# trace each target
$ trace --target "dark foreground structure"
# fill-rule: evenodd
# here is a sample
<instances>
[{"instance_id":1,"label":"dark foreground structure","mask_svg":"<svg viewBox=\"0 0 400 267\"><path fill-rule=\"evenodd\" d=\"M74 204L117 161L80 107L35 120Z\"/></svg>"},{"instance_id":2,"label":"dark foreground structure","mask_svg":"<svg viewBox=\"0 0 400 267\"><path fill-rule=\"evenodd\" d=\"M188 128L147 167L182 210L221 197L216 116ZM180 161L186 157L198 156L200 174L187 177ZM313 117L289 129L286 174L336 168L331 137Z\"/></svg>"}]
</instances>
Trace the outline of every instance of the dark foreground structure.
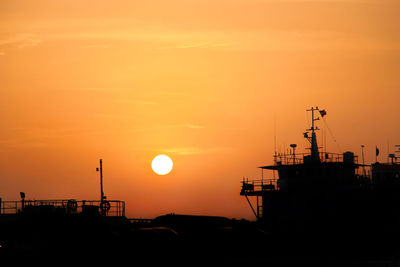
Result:
<instances>
[{"instance_id":1,"label":"dark foreground structure","mask_svg":"<svg viewBox=\"0 0 400 267\"><path fill-rule=\"evenodd\" d=\"M100 161L101 193L100 201L54 200L25 200L25 194L21 193L21 201L0 201L0 264L22 265L20 263L44 263L56 266L65 264L76 265L152 265L216 266L400 266L400 167L393 153L389 163L375 163L370 166L358 163L358 158L351 151L340 154L320 152L317 143L315 121L319 119L314 112L318 112L322 118L327 112L312 107L312 126L304 135L311 144L309 153L295 154L296 145L291 145L292 153L274 155L274 164L260 168L278 173L276 178L255 180L243 179L240 194L247 199L257 220L253 221L229 219L224 217L168 214L152 219L128 219L125 215L125 202L116 200L108 200L104 195L102 185L102 166Z\"/></svg>"},{"instance_id":2,"label":"dark foreground structure","mask_svg":"<svg viewBox=\"0 0 400 267\"><path fill-rule=\"evenodd\" d=\"M198 216L169 214L150 220L137 219L130 220L123 216L110 216L87 214L51 214L42 212L38 214L0 215L0 263L6 263L43 264L57 266L67 264L114 265L132 265L144 264L148 266L168 266L172 264L183 266L355 266L399 266L400 254L398 243L398 236L387 232L339 233L330 230L304 233L287 233L267 232L260 223L241 220L234 220L222 217Z\"/></svg>"},{"instance_id":3,"label":"dark foreground structure","mask_svg":"<svg viewBox=\"0 0 400 267\"><path fill-rule=\"evenodd\" d=\"M94 205L94 200L88 208L80 204L88 201L78 201L79 205L71 211L67 208L63 208L61 203L68 203L68 201L53 201L61 206L56 206L46 201L42 201L31 205L27 205L16 213L0 215L0 263L42 263L59 265L67 263L72 264L80 263L91 264L127 264L134 265L138 264L155 265L178 264L187 266L198 265L219 265L232 264L243 259L246 263L255 256L244 251L250 248L268 242L268 235L257 227L256 223L243 220L233 220L222 217L198 216L167 214L151 220L143 219L127 219L123 214L111 215L121 202L115 201L107 213L102 213L99 205Z\"/></svg>"},{"instance_id":4,"label":"dark foreground structure","mask_svg":"<svg viewBox=\"0 0 400 267\"><path fill-rule=\"evenodd\" d=\"M400 165L395 154L388 154L392 162L384 163L375 163L370 166L358 163L358 157L349 151L342 154L320 152L317 141L315 121L319 120L326 115L326 110L320 110L316 107L308 110L311 114L311 126L303 135L310 142L309 153L295 154L296 144L290 144L291 152L274 155L274 164L260 167L262 171L262 180L251 180L243 178L242 187L240 194L246 198L260 226L276 237L286 237L289 242L300 245L296 242L301 239L311 241L304 248L309 248L320 252L321 262L329 263L335 258L343 263L382 264L398 265L397 261L400 245L398 241L400 236ZM264 179L264 170L273 170L273 178ZM325 259L321 250L324 250L329 256ZM252 205L251 197L255 198L256 205Z\"/></svg>"}]
</instances>

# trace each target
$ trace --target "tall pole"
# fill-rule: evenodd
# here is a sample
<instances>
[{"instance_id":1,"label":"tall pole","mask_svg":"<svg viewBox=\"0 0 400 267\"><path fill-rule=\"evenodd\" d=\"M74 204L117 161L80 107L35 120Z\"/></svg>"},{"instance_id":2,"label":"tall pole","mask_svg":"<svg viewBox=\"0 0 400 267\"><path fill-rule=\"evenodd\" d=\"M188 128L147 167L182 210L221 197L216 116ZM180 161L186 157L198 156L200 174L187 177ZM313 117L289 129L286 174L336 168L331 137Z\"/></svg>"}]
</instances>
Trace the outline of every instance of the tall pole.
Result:
<instances>
[{"instance_id":1,"label":"tall pole","mask_svg":"<svg viewBox=\"0 0 400 267\"><path fill-rule=\"evenodd\" d=\"M312 106L311 110L312 114L312 126L311 129L313 133L314 131L314 109Z\"/></svg>"},{"instance_id":2,"label":"tall pole","mask_svg":"<svg viewBox=\"0 0 400 267\"><path fill-rule=\"evenodd\" d=\"M307 129L312 131L311 142L311 158L315 161L320 162L320 157L318 149L317 141L315 131L320 129L317 129L319 128L314 126L314 121L319 120L319 118L314 118L314 111L319 110L318 107L314 108L313 106L312 108L306 111L312 111L312 124L311 129ZM310 140L309 138L308 140Z\"/></svg>"},{"instance_id":3,"label":"tall pole","mask_svg":"<svg viewBox=\"0 0 400 267\"><path fill-rule=\"evenodd\" d=\"M100 185L101 189L100 187L101 191L101 201L102 203L104 199L103 184L103 179L102 164L102 159L100 159Z\"/></svg>"},{"instance_id":4,"label":"tall pole","mask_svg":"<svg viewBox=\"0 0 400 267\"><path fill-rule=\"evenodd\" d=\"M365 170L365 166L363 165L365 165L364 158L364 147L366 146L362 145L361 144L362 152L362 159L363 169L363 173L364 177L366 174Z\"/></svg>"}]
</instances>

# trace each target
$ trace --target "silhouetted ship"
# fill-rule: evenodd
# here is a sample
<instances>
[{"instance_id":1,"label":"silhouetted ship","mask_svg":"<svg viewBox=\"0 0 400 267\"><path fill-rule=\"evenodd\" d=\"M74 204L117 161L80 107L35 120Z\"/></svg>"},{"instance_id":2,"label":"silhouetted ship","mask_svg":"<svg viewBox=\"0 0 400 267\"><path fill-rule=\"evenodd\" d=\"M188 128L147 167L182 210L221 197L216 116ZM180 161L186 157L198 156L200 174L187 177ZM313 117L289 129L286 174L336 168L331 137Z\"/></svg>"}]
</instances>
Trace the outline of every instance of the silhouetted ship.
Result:
<instances>
[{"instance_id":1,"label":"silhouetted ship","mask_svg":"<svg viewBox=\"0 0 400 267\"><path fill-rule=\"evenodd\" d=\"M367 175L365 168L370 166L358 163L358 157L352 152L345 152L341 154L320 152L317 141L315 121L326 115L326 111L316 108L310 108L311 116L311 127L303 134L310 144L310 152L299 154L295 153L296 144L291 144L291 153L274 154L274 164L259 167L263 170L277 171L279 177L275 178L251 181L244 179L242 183L242 189L240 194L246 197L257 219L264 224L266 228L272 231L287 232L296 232L322 230L334 231L340 229L340 231L353 231L378 229L392 232L399 230L400 214L400 165L396 163L395 154L390 154L391 163L375 163L371 165L371 175ZM248 198L255 195L257 202L256 208L254 208Z\"/></svg>"},{"instance_id":2,"label":"silhouetted ship","mask_svg":"<svg viewBox=\"0 0 400 267\"><path fill-rule=\"evenodd\" d=\"M353 152L347 151L342 154L322 152L318 148L315 122L326 115L326 111L317 107L306 110L311 112L311 127L303 134L310 144L308 153L296 153L297 144L290 144L291 152L279 154L275 152L273 165L261 166L262 172L262 179L256 180L243 179L240 194L246 198L257 220L264 229L276 236L280 236L289 243L296 239L303 238L313 240L316 245L315 250L319 245L334 251L340 250L338 246L342 247L340 255L345 255L344 250L349 250L348 256L355 255L374 255L378 258L390 254L393 260L393 254L399 253L399 245L393 245L400 236L400 165L395 154L388 154L392 162L367 165L358 163L358 158ZM264 170L270 170L274 172L271 178L264 178ZM298 244L299 251L304 244ZM248 197L255 197L255 202ZM376 148L377 156L380 151ZM371 168L367 173L366 168Z\"/></svg>"}]
</instances>

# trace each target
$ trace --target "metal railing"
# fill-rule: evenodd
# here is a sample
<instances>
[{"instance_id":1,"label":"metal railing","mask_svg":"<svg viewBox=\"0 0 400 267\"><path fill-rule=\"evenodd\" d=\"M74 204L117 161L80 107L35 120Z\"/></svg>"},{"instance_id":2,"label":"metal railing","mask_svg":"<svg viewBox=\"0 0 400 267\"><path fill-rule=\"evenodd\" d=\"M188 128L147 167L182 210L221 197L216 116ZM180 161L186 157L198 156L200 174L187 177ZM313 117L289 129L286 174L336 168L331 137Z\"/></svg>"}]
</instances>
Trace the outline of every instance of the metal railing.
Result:
<instances>
[{"instance_id":1,"label":"metal railing","mask_svg":"<svg viewBox=\"0 0 400 267\"><path fill-rule=\"evenodd\" d=\"M1 204L0 209L0 213L3 214L16 214L21 208L20 201L2 201Z\"/></svg>"},{"instance_id":2,"label":"metal railing","mask_svg":"<svg viewBox=\"0 0 400 267\"><path fill-rule=\"evenodd\" d=\"M242 180L242 193L258 192L265 191L271 191L278 190L278 182L277 184L278 179L270 179L252 180L248 180L247 178Z\"/></svg>"},{"instance_id":3,"label":"metal railing","mask_svg":"<svg viewBox=\"0 0 400 267\"><path fill-rule=\"evenodd\" d=\"M97 213L106 216L125 216L125 202L117 200L107 200L102 202L97 200L84 200L78 201L74 199L64 199L60 200L31 200L9 201L1 201L0 208L0 213L4 214L36 213L41 212L67 214L89 214L87 213L95 214Z\"/></svg>"},{"instance_id":4,"label":"metal railing","mask_svg":"<svg viewBox=\"0 0 400 267\"><path fill-rule=\"evenodd\" d=\"M279 164L287 165L302 164L304 163L304 159L312 155L309 153L295 153L297 154L289 153L279 153L274 156L274 160L276 164L281 165ZM344 162L344 155L339 153L321 152L319 152L319 157L321 162ZM353 159L355 164L358 164L358 156L354 155L353 154Z\"/></svg>"},{"instance_id":5,"label":"metal railing","mask_svg":"<svg viewBox=\"0 0 400 267\"><path fill-rule=\"evenodd\" d=\"M151 224L153 220L154 219L138 218L128 218L128 219L131 223L138 224Z\"/></svg>"}]
</instances>

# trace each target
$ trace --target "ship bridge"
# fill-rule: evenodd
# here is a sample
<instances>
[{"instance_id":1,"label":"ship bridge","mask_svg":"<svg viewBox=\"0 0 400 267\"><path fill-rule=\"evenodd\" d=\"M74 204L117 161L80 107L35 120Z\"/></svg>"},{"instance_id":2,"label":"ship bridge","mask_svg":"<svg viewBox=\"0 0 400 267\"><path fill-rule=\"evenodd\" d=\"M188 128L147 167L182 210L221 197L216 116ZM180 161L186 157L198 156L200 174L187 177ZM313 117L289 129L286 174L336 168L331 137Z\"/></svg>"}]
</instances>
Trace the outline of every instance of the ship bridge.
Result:
<instances>
[{"instance_id":1,"label":"ship bridge","mask_svg":"<svg viewBox=\"0 0 400 267\"><path fill-rule=\"evenodd\" d=\"M320 151L317 144L316 131L320 129L314 125L314 122L321 119L314 114L318 110L321 117L326 116L326 111L317 109L319 107L308 110L312 112L312 125L303 136L310 142L309 153L296 153L296 144L290 144L291 149L290 153L275 153L274 158L274 164L258 167L262 170L261 179L253 180L243 177L240 195L245 196L255 216L259 219L265 218L267 207L274 209L274 204L269 204L275 202L281 205L291 197L295 201L304 198L326 193L334 195L338 192L348 192L355 188L359 188L371 182L366 176L358 175L357 170L360 166L365 167L366 165L358 164L358 157L353 152L335 153L324 152ZM264 179L264 170L273 170L272 178ZM248 196L256 197L256 204L254 208Z\"/></svg>"}]
</instances>

